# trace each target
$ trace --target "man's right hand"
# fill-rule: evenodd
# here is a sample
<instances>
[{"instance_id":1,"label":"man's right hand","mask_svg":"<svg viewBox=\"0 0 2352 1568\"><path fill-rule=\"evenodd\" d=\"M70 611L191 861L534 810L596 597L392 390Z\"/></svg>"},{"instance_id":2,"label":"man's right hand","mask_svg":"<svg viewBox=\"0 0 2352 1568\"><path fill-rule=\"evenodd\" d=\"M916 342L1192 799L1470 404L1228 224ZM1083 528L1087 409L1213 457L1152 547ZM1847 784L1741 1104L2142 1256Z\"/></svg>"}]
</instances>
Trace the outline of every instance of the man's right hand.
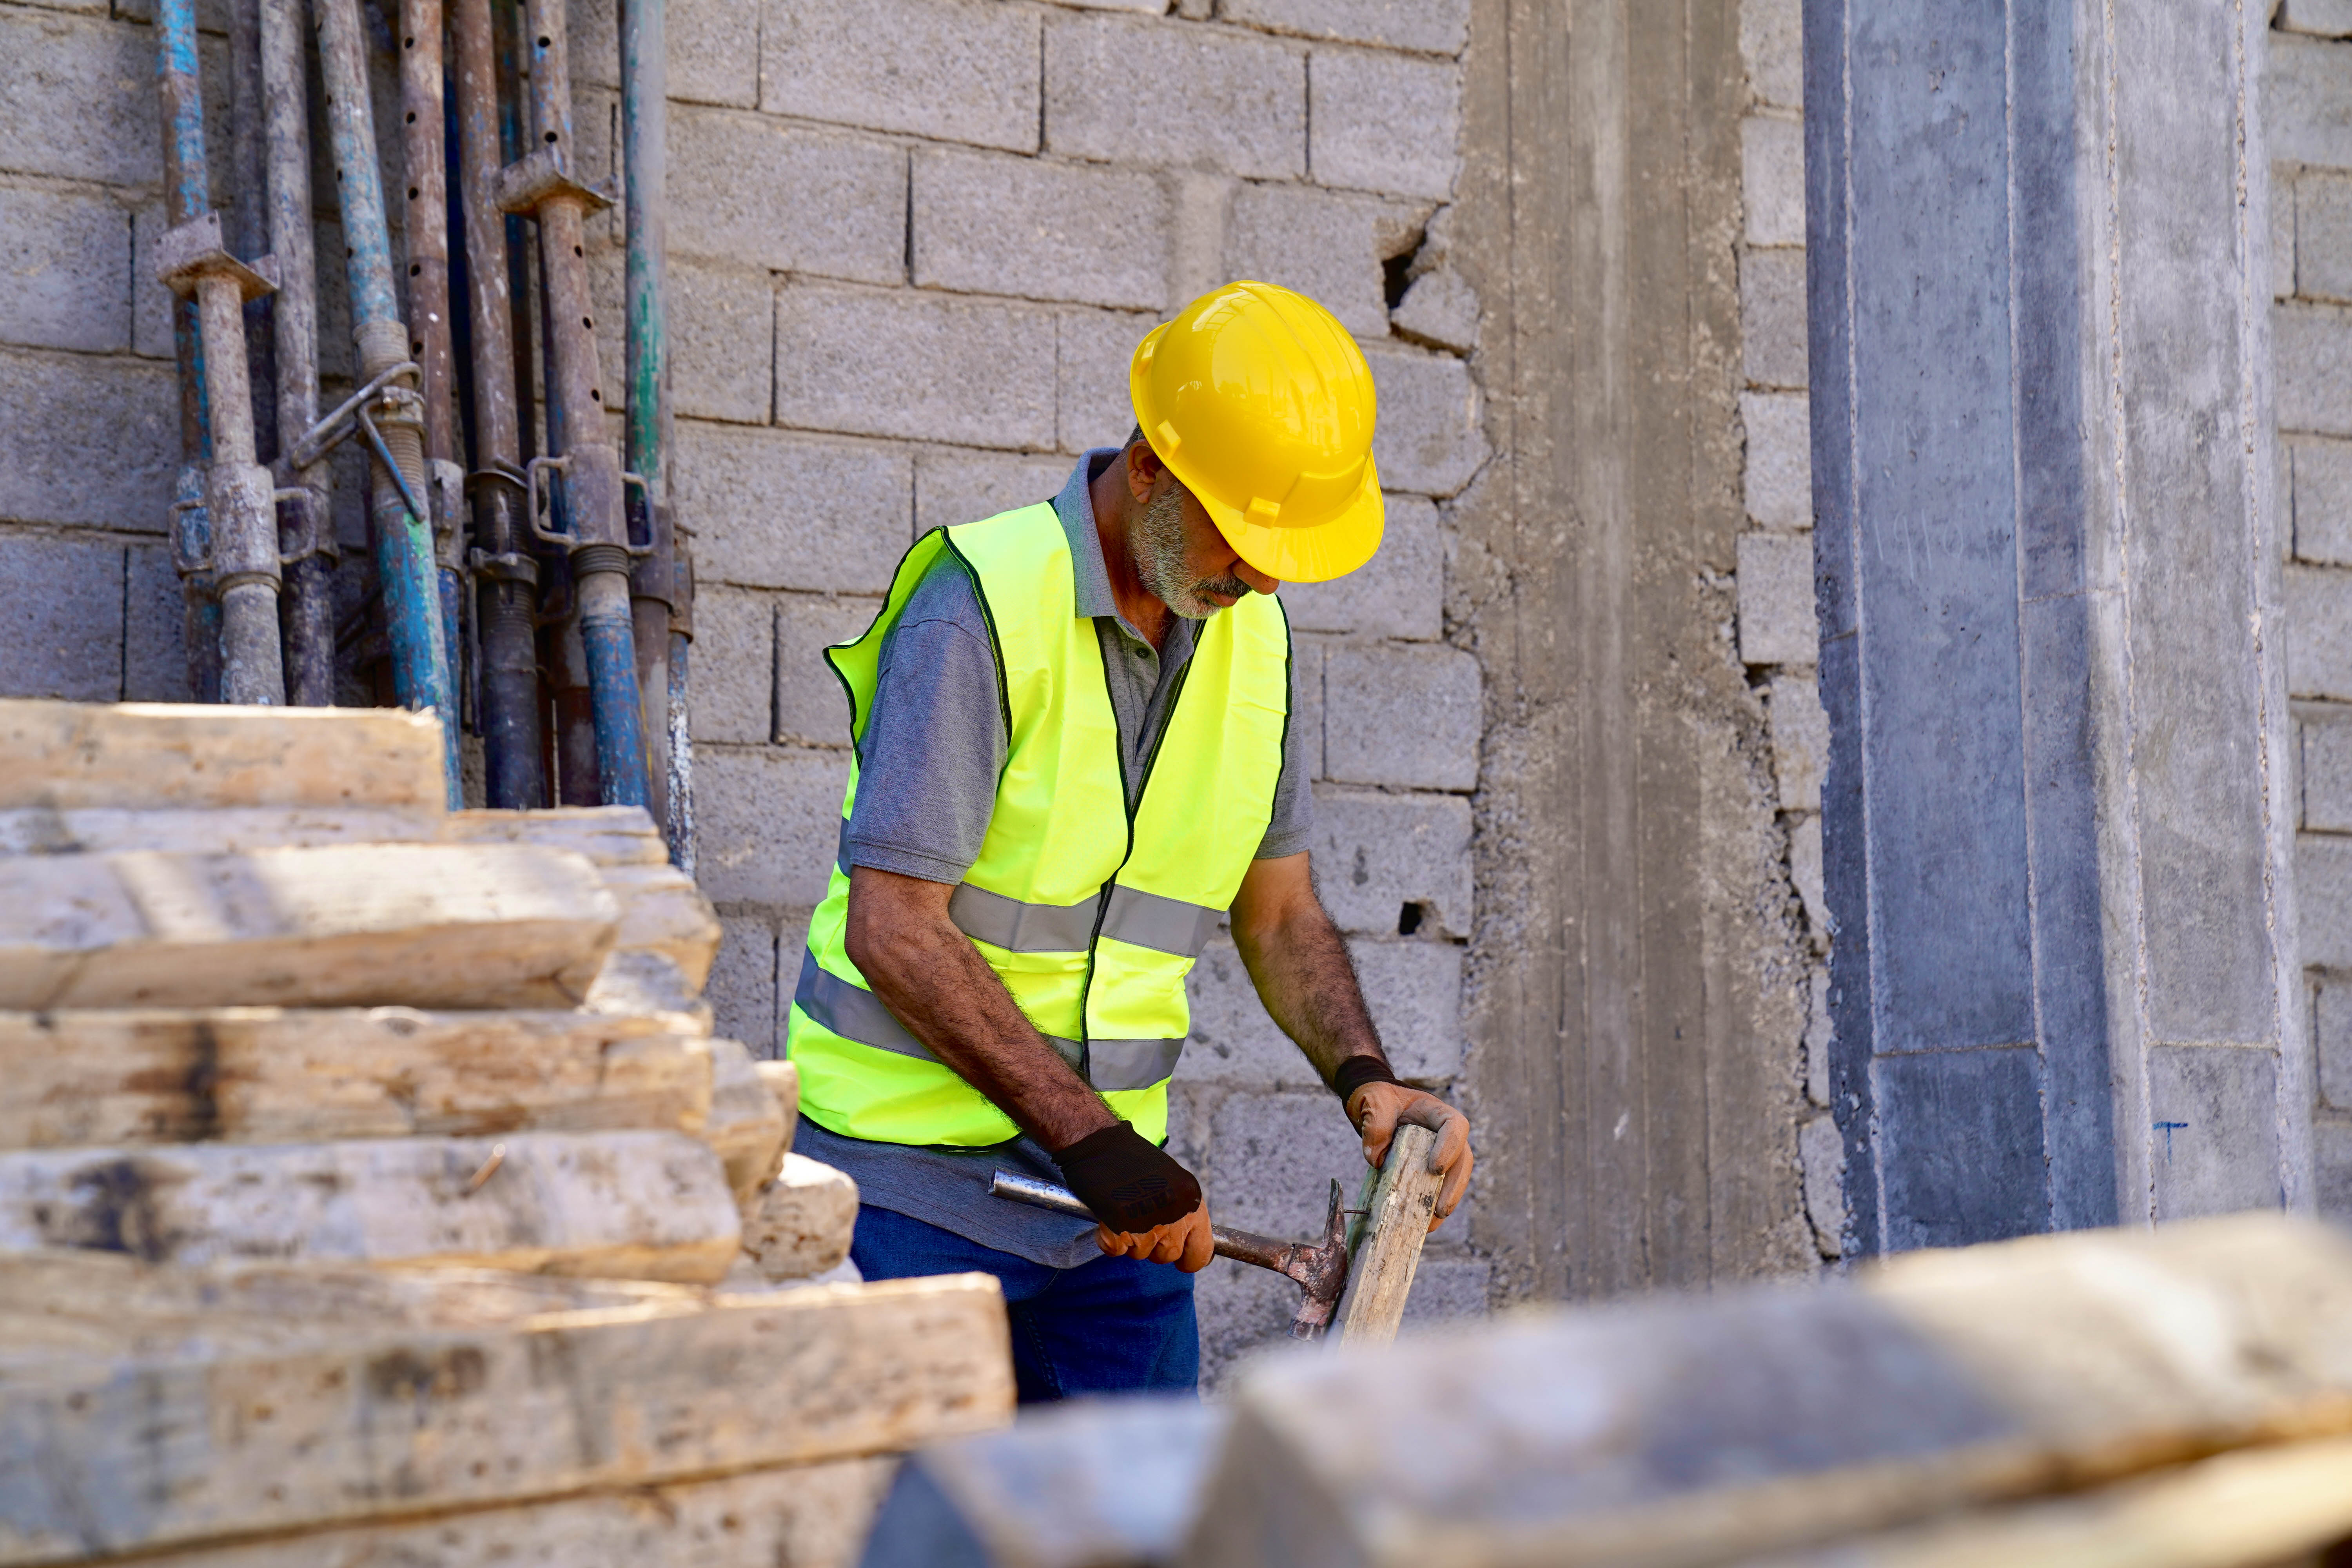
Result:
<instances>
[{"instance_id":1,"label":"man's right hand","mask_svg":"<svg viewBox=\"0 0 2352 1568\"><path fill-rule=\"evenodd\" d=\"M1107 1226L1098 1226L1097 1242L1105 1254L1173 1265L1187 1273L1195 1273L1207 1266L1213 1257L1212 1226L1204 1202L1179 1220L1139 1233L1114 1232Z\"/></svg>"},{"instance_id":2,"label":"man's right hand","mask_svg":"<svg viewBox=\"0 0 2352 1568\"><path fill-rule=\"evenodd\" d=\"M1139 1136L1125 1121L1115 1121L1053 1154L1068 1185L1099 1220L1098 1243L1106 1253L1176 1265L1190 1273L1205 1267L1213 1253L1207 1212L1198 1180L1166 1152Z\"/></svg>"}]
</instances>

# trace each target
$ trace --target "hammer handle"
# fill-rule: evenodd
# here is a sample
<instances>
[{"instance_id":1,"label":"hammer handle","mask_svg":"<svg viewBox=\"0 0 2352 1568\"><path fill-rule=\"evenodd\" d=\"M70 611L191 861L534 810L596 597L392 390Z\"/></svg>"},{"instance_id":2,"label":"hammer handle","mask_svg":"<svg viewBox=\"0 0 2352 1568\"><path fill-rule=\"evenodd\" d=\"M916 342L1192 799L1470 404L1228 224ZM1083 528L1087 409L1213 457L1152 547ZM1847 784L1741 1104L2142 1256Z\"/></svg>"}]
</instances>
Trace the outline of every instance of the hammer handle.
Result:
<instances>
[{"instance_id":1,"label":"hammer handle","mask_svg":"<svg viewBox=\"0 0 2352 1568\"><path fill-rule=\"evenodd\" d=\"M1059 1184L1000 1170L993 1173L992 1194L1075 1216L1101 1223L1089 1207L1073 1193ZM1293 1244L1221 1226L1212 1226L1213 1247L1216 1254L1287 1274L1286 1255L1294 1249Z\"/></svg>"}]
</instances>

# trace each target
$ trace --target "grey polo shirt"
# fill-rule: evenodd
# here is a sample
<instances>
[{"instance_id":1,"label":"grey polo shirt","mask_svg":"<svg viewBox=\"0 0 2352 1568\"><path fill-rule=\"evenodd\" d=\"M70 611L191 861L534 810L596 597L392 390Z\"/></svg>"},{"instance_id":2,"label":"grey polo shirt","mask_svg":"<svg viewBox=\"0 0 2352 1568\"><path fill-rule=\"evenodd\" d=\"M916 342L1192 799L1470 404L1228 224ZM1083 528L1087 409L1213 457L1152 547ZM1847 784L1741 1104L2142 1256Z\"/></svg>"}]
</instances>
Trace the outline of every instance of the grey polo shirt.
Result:
<instances>
[{"instance_id":1,"label":"grey polo shirt","mask_svg":"<svg viewBox=\"0 0 2352 1568\"><path fill-rule=\"evenodd\" d=\"M849 862L943 883L961 883L983 846L1007 750L993 647L975 588L954 562L942 560L924 577L881 649L876 694L861 754L859 788L845 837ZM848 1173L859 1184L861 1199L1049 1267L1071 1268L1098 1256L1090 1224L993 1197L987 1189L993 1171L1002 1167L1058 1182L1060 1173L1044 1150L1025 1136L989 1149L954 1152L848 1139L803 1118L795 1148ZM1053 504L1071 543L1076 612L1095 620L1130 796L1139 791L1197 640L1199 624L1174 616L1158 650L1118 610L1097 529L1088 482L1120 449L1097 447L1083 456ZM1255 858L1280 858L1306 850L1313 829L1312 803L1298 747L1286 747L1270 822Z\"/></svg>"}]
</instances>

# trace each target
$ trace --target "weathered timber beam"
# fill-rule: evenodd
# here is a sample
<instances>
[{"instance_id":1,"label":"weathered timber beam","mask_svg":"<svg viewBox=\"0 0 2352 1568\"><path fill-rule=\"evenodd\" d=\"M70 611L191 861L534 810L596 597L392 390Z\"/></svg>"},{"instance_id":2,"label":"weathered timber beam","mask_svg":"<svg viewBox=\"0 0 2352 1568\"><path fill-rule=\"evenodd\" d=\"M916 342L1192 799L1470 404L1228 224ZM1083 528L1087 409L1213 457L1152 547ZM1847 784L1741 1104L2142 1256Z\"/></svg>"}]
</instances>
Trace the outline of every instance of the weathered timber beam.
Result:
<instances>
[{"instance_id":1,"label":"weathered timber beam","mask_svg":"<svg viewBox=\"0 0 2352 1568\"><path fill-rule=\"evenodd\" d=\"M325 1010L242 1008L0 1014L0 1150L205 1142L264 1143L412 1136L486 1135L518 1131L664 1130L700 1134L709 1113L712 1073L708 1041L666 1031L658 1019L558 1011L436 1012L391 1007Z\"/></svg>"},{"instance_id":2,"label":"weathered timber beam","mask_svg":"<svg viewBox=\"0 0 2352 1568\"><path fill-rule=\"evenodd\" d=\"M0 1401L0 1563L15 1568L253 1534L435 1513L603 1488L647 1485L884 1452L998 1426L1011 1417L1013 1394L1003 1300L992 1277L964 1275L716 1299L708 1308L670 1305L551 1313L507 1324L453 1330L356 1331L332 1345L261 1352L228 1351L168 1360L68 1361ZM126 1432L152 1436L126 1450Z\"/></svg>"},{"instance_id":3,"label":"weathered timber beam","mask_svg":"<svg viewBox=\"0 0 2352 1568\"><path fill-rule=\"evenodd\" d=\"M0 700L0 807L384 806L427 810L446 804L440 779L442 738L431 716L387 710L263 710L144 704L82 704L31 700Z\"/></svg>"},{"instance_id":4,"label":"weathered timber beam","mask_svg":"<svg viewBox=\"0 0 2352 1568\"><path fill-rule=\"evenodd\" d=\"M773 1281L812 1278L837 1267L849 1254L859 1201L856 1184L846 1173L816 1161L787 1153L776 1176L757 1190L745 1208L743 1248L762 1278Z\"/></svg>"},{"instance_id":5,"label":"weathered timber beam","mask_svg":"<svg viewBox=\"0 0 2352 1568\"><path fill-rule=\"evenodd\" d=\"M1343 1342L1360 1346L1389 1343L1396 1338L1444 1177L1428 1167L1436 1135L1425 1127L1398 1127L1382 1166L1368 1182L1360 1241L1353 1247L1347 1289L1336 1310Z\"/></svg>"},{"instance_id":6,"label":"weathered timber beam","mask_svg":"<svg viewBox=\"0 0 2352 1568\"><path fill-rule=\"evenodd\" d=\"M620 913L594 868L576 855L523 846L369 845L216 855L144 853L0 859L0 1006L21 1009L163 1005L517 1006L572 1005L585 995L611 946Z\"/></svg>"}]
</instances>

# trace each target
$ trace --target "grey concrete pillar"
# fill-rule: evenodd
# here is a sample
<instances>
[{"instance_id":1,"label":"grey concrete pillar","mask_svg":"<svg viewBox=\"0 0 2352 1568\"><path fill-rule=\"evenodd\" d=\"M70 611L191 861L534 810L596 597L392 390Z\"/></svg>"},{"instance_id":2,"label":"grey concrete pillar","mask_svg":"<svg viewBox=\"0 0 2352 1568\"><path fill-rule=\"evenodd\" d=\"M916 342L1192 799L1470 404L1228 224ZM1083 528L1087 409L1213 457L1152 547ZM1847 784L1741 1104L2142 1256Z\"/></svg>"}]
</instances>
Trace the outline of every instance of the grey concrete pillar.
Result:
<instances>
[{"instance_id":1,"label":"grey concrete pillar","mask_svg":"<svg viewBox=\"0 0 2352 1568\"><path fill-rule=\"evenodd\" d=\"M1822 690L1833 734L1823 805L1838 1120L1845 1136L1851 1250L1871 1252L2310 1201L2312 1067L2300 1012L2290 851L2293 819L2271 453L2266 167L2257 107L2266 8L2187 1L1805 0L1804 28L1811 428Z\"/></svg>"}]
</instances>

